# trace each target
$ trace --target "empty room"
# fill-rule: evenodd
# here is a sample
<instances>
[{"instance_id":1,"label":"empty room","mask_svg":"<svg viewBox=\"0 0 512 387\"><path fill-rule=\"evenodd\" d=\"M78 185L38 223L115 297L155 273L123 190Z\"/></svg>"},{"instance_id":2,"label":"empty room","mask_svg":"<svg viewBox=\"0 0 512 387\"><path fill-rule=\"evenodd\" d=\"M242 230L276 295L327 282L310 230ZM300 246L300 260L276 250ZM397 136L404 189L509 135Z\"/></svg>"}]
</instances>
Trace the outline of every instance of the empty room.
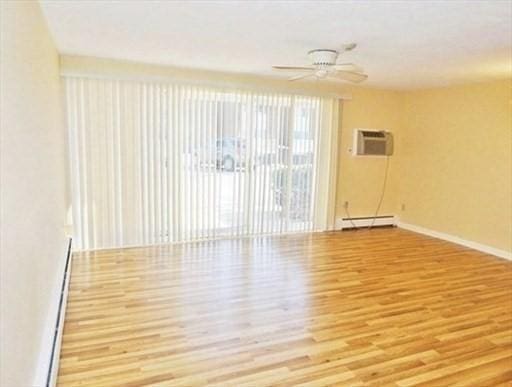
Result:
<instances>
[{"instance_id":1,"label":"empty room","mask_svg":"<svg viewBox=\"0 0 512 387\"><path fill-rule=\"evenodd\" d=\"M0 387L276 386L512 386L512 0L324 0L0 0Z\"/></svg>"}]
</instances>

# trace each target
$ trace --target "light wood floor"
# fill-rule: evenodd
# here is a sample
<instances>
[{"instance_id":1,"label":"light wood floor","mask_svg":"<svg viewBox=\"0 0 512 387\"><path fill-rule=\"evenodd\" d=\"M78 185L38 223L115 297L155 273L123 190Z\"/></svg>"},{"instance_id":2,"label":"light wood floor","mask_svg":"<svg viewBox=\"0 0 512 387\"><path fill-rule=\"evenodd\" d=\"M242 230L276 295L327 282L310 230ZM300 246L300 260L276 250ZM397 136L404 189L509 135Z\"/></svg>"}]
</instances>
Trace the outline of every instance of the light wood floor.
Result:
<instances>
[{"instance_id":1,"label":"light wood floor","mask_svg":"<svg viewBox=\"0 0 512 387\"><path fill-rule=\"evenodd\" d=\"M184 386L207 385L229 386L310 385L314 386L455 385L508 385L512 380L512 263L452 244L399 229L372 230L221 241L160 247L113 250L74 256L60 363L59 386Z\"/></svg>"}]
</instances>

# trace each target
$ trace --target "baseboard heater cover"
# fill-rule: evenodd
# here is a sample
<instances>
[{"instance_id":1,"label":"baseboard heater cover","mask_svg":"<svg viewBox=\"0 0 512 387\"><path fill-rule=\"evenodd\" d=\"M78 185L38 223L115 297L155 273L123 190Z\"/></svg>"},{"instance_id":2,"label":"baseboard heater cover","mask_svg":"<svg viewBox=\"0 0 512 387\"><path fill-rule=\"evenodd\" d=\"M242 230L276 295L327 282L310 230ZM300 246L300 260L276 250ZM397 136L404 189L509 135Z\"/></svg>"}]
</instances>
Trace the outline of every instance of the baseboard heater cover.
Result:
<instances>
[{"instance_id":1,"label":"baseboard heater cover","mask_svg":"<svg viewBox=\"0 0 512 387\"><path fill-rule=\"evenodd\" d=\"M396 221L395 216L391 215L381 215L383 216L372 217L374 216L366 217L338 218L336 221L336 229L350 229L362 227L370 227L373 222L373 227L387 227L396 225Z\"/></svg>"},{"instance_id":2,"label":"baseboard heater cover","mask_svg":"<svg viewBox=\"0 0 512 387\"><path fill-rule=\"evenodd\" d=\"M72 238L70 238L68 244L67 254L61 287L57 318L52 345L51 356L47 374L45 387L54 387L56 384L60 353L60 346L63 332L64 318L66 306L70 275L71 268L70 263L72 252Z\"/></svg>"}]
</instances>

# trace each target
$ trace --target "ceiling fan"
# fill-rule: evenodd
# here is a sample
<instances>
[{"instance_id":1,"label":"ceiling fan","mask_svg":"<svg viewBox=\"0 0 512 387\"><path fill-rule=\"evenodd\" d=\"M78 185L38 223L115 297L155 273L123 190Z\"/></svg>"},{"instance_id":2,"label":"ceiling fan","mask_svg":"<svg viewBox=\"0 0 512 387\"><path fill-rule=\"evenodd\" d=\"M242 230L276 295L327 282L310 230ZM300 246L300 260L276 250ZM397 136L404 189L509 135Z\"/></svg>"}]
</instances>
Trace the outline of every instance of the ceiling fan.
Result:
<instances>
[{"instance_id":1,"label":"ceiling fan","mask_svg":"<svg viewBox=\"0 0 512 387\"><path fill-rule=\"evenodd\" d=\"M290 78L289 81L294 81L311 77L318 79L328 78L346 81L354 83L360 83L368 78L361 67L351 63L337 63L337 59L341 52L350 51L356 47L356 43L353 43L342 46L341 50L325 49L317 49L309 51L308 54L311 60L311 65L305 66L273 66L274 69L278 70L307 72Z\"/></svg>"}]
</instances>

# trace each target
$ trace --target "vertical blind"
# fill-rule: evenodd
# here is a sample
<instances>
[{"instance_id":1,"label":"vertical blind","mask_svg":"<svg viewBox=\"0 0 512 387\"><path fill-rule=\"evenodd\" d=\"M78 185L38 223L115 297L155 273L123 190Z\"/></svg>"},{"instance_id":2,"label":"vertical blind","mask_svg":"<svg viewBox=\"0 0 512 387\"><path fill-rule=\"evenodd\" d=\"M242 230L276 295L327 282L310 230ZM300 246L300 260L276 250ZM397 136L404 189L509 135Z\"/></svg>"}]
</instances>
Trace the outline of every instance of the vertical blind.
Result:
<instances>
[{"instance_id":1,"label":"vertical blind","mask_svg":"<svg viewBox=\"0 0 512 387\"><path fill-rule=\"evenodd\" d=\"M219 89L179 84L65 76L64 80L69 138L74 238L75 247L81 250L167 243L249 235L282 233L327 229L330 221L329 210L332 200L331 189L335 167L337 101L328 98Z\"/></svg>"}]
</instances>

